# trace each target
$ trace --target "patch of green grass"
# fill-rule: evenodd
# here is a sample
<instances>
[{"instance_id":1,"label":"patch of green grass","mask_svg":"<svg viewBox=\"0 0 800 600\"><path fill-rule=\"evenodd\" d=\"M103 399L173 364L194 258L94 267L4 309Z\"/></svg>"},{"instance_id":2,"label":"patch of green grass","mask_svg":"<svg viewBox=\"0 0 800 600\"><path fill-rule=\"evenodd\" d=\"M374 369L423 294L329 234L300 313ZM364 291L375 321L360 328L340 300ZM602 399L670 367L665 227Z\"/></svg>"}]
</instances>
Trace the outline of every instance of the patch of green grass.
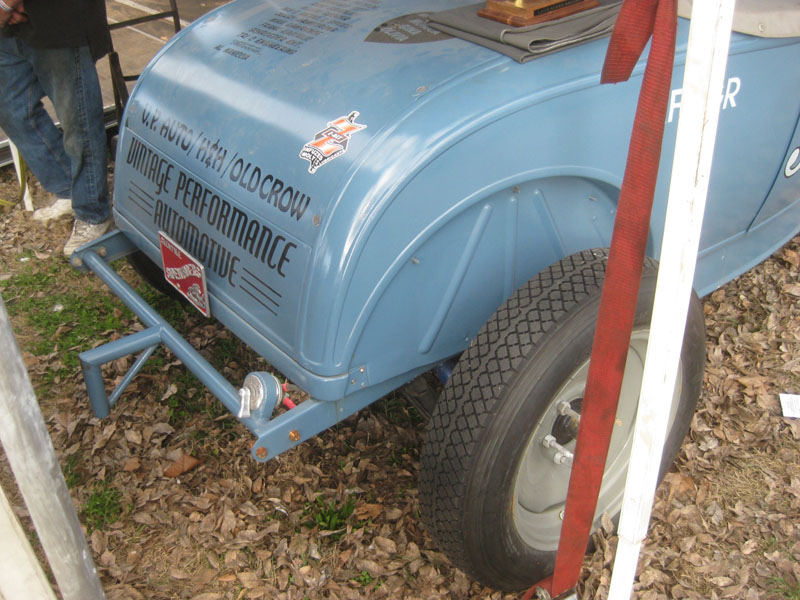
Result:
<instances>
[{"instance_id":1,"label":"patch of green grass","mask_svg":"<svg viewBox=\"0 0 800 600\"><path fill-rule=\"evenodd\" d=\"M185 422L193 416L199 414L204 410L205 406L202 400L202 396L196 392L190 395L189 391L193 388L196 390L203 386L195 376L185 368L182 368L177 370L174 376L169 379L170 383L175 384L177 390L165 400L169 410L169 415L168 420L171 425L176 426Z\"/></svg>"},{"instance_id":2,"label":"patch of green grass","mask_svg":"<svg viewBox=\"0 0 800 600\"><path fill-rule=\"evenodd\" d=\"M219 337L214 341L212 355L212 364L219 369L226 365L230 362L238 359L242 344L236 340L230 337Z\"/></svg>"},{"instance_id":3,"label":"patch of green grass","mask_svg":"<svg viewBox=\"0 0 800 600\"><path fill-rule=\"evenodd\" d=\"M224 405L220 401L213 397L206 400L203 411L210 420L215 420L226 415L230 414ZM219 422L223 428L232 427L234 423L232 420L221 420Z\"/></svg>"},{"instance_id":4,"label":"patch of green grass","mask_svg":"<svg viewBox=\"0 0 800 600\"><path fill-rule=\"evenodd\" d=\"M390 464L394 466L399 466L403 464L404 460L402 457L403 450L397 451L399 450L391 449L389 453L388 459Z\"/></svg>"},{"instance_id":5,"label":"patch of green grass","mask_svg":"<svg viewBox=\"0 0 800 600\"><path fill-rule=\"evenodd\" d=\"M186 305L181 301L176 298L165 295L160 292L146 283L143 283L135 288L136 292L168 322L174 326L184 320L186 316Z\"/></svg>"},{"instance_id":6,"label":"patch of green grass","mask_svg":"<svg viewBox=\"0 0 800 600\"><path fill-rule=\"evenodd\" d=\"M90 287L80 284L85 275L78 273L66 264L58 262L36 270L31 266L2 283L2 292L8 299L6 303L9 314L13 317L21 317L38 334L23 348L37 356L49 355L57 351L63 365L61 369L46 376L45 380L74 373L78 366L78 353L89 348L108 331L122 329L124 319L132 318L132 314L120 301L108 294L100 294Z\"/></svg>"},{"instance_id":7,"label":"patch of green grass","mask_svg":"<svg viewBox=\"0 0 800 600\"><path fill-rule=\"evenodd\" d=\"M384 398L374 405L372 409L381 413L386 419L391 424L406 428L416 428L425 423L425 417L415 408L398 395L393 394Z\"/></svg>"},{"instance_id":8,"label":"patch of green grass","mask_svg":"<svg viewBox=\"0 0 800 600\"><path fill-rule=\"evenodd\" d=\"M65 461L62 469L67 486L70 489L82 483L84 478L83 474L78 468L81 462L81 456L80 452L77 452L68 456Z\"/></svg>"},{"instance_id":9,"label":"patch of green grass","mask_svg":"<svg viewBox=\"0 0 800 600\"><path fill-rule=\"evenodd\" d=\"M312 526L316 525L320 530L327 531L337 531L343 529L346 525L347 521L352 514L355 508L355 500L351 495L340 506L332 499L326 502L322 497L318 497L313 503L309 503L304 514L311 518L307 521L307 525Z\"/></svg>"},{"instance_id":10,"label":"patch of green grass","mask_svg":"<svg viewBox=\"0 0 800 600\"><path fill-rule=\"evenodd\" d=\"M777 594L782 598L789 600L800 600L800 584L791 584L782 577L773 577L770 583L774 586L771 590L771 592Z\"/></svg>"},{"instance_id":11,"label":"patch of green grass","mask_svg":"<svg viewBox=\"0 0 800 600\"><path fill-rule=\"evenodd\" d=\"M351 580L356 582L363 586L367 586L371 584L374 580L374 579L366 570L362 570L358 576L351 578Z\"/></svg>"},{"instance_id":12,"label":"patch of green grass","mask_svg":"<svg viewBox=\"0 0 800 600\"><path fill-rule=\"evenodd\" d=\"M100 484L96 485L83 507L83 513L89 530L102 529L116 521L122 513L121 496L121 492L115 488L112 487L105 482L101 482Z\"/></svg>"}]
</instances>

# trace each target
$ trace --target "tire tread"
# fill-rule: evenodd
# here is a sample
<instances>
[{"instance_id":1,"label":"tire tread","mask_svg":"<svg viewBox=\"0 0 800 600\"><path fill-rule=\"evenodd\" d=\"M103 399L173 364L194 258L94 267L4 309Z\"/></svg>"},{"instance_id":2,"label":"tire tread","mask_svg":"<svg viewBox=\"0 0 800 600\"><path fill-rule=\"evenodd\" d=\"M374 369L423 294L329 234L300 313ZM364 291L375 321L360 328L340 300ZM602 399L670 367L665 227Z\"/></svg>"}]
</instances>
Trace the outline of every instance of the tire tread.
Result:
<instances>
[{"instance_id":1,"label":"tire tread","mask_svg":"<svg viewBox=\"0 0 800 600\"><path fill-rule=\"evenodd\" d=\"M463 532L466 526L463 506L468 484L467 478L475 459L475 449L505 387L515 375L516 369L546 334L577 305L586 300L603 285L608 249L592 249L568 256L535 276L512 295L482 327L458 362L429 421L420 461L420 506L422 517L428 531L457 567L474 574L477 568L463 541ZM656 269L655 262L648 258L644 269Z\"/></svg>"}]
</instances>

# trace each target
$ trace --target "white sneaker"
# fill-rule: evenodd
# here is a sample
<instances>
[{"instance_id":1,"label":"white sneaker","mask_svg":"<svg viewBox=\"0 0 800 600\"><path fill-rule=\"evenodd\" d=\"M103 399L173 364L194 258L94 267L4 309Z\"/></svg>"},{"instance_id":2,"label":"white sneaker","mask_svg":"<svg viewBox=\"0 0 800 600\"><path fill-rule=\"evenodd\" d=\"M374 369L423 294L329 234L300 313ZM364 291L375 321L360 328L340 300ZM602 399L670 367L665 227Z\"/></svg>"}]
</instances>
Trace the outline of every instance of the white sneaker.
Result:
<instances>
[{"instance_id":1,"label":"white sneaker","mask_svg":"<svg viewBox=\"0 0 800 600\"><path fill-rule=\"evenodd\" d=\"M63 249L64 254L68 257L79 247L92 241L102 236L109 228L114 221L109 217L106 221L98 224L92 224L76 218L74 222L72 233Z\"/></svg>"},{"instance_id":2,"label":"white sneaker","mask_svg":"<svg viewBox=\"0 0 800 600\"><path fill-rule=\"evenodd\" d=\"M64 216L73 214L71 198L56 198L55 202L49 206L34 211L32 217L34 220L46 222Z\"/></svg>"}]
</instances>

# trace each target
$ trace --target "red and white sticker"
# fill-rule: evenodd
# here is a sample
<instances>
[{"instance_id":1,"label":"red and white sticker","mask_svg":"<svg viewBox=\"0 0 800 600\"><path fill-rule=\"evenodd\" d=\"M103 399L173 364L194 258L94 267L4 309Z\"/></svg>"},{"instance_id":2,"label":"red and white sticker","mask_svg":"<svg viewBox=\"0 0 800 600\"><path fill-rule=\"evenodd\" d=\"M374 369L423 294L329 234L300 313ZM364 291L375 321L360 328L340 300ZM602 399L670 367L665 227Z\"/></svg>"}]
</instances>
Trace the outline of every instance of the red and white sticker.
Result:
<instances>
[{"instance_id":1,"label":"red and white sticker","mask_svg":"<svg viewBox=\"0 0 800 600\"><path fill-rule=\"evenodd\" d=\"M305 144L299 155L302 158L309 161L308 173L314 174L321 166L345 153L349 144L352 135L366 128L366 125L354 122L360 113L354 110L347 117L343 116L328 123L326 128L316 133L313 140Z\"/></svg>"},{"instance_id":2,"label":"red and white sticker","mask_svg":"<svg viewBox=\"0 0 800 600\"><path fill-rule=\"evenodd\" d=\"M174 287L194 306L206 317L210 316L210 308L204 266L164 233L159 230L159 240L164 268L164 274L167 281Z\"/></svg>"}]
</instances>

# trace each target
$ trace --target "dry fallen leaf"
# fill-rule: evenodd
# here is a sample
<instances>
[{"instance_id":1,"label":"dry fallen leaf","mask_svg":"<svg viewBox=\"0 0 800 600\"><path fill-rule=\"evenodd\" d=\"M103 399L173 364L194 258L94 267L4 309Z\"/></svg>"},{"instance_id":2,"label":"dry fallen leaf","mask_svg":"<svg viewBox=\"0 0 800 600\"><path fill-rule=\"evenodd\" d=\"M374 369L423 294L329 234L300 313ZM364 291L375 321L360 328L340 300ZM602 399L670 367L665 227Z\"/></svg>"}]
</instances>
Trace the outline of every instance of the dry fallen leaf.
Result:
<instances>
[{"instance_id":1,"label":"dry fallen leaf","mask_svg":"<svg viewBox=\"0 0 800 600\"><path fill-rule=\"evenodd\" d=\"M669 492L668 503L672 502L673 498L681 498L686 495L690 495L696 490L696 486L693 480L689 477L677 472L670 472L665 475L664 480L669 487Z\"/></svg>"},{"instance_id":2,"label":"dry fallen leaf","mask_svg":"<svg viewBox=\"0 0 800 600\"><path fill-rule=\"evenodd\" d=\"M164 472L164 476L173 478L181 475L193 469L202 462L198 459L186 454L182 454L179 458L174 461Z\"/></svg>"},{"instance_id":3,"label":"dry fallen leaf","mask_svg":"<svg viewBox=\"0 0 800 600\"><path fill-rule=\"evenodd\" d=\"M123 470L127 472L134 472L140 468L140 462L138 458L134 457L126 459L124 463Z\"/></svg>"},{"instance_id":4,"label":"dry fallen leaf","mask_svg":"<svg viewBox=\"0 0 800 600\"><path fill-rule=\"evenodd\" d=\"M384 509L384 505L378 504L368 503L356 507L353 514L360 520L374 519L381 515Z\"/></svg>"},{"instance_id":5,"label":"dry fallen leaf","mask_svg":"<svg viewBox=\"0 0 800 600\"><path fill-rule=\"evenodd\" d=\"M792 265L796 267L800 267L800 253L797 252L788 248L784 248L782 254L783 258Z\"/></svg>"}]
</instances>

